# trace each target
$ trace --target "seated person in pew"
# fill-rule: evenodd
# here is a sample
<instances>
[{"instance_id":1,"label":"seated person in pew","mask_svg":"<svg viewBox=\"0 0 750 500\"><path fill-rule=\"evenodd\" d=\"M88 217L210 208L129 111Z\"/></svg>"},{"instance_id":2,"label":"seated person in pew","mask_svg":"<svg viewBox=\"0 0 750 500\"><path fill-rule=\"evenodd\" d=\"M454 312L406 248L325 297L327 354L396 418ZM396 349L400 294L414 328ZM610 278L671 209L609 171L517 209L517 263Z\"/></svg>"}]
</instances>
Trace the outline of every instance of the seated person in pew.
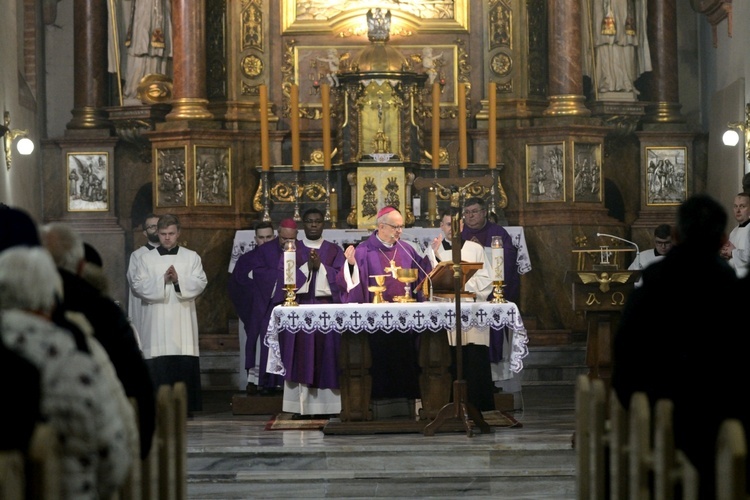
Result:
<instances>
[{"instance_id":1,"label":"seated person in pew","mask_svg":"<svg viewBox=\"0 0 750 500\"><path fill-rule=\"evenodd\" d=\"M297 414L314 415L338 414L341 410L340 391L336 374L332 369L329 374L322 369L327 366L338 366L340 335L311 335L299 333L288 337L291 345L282 344L283 351L292 348L297 352L313 354L314 363L293 363L287 373L284 384L283 411ZM344 253L341 247L323 238L325 221L323 212L317 208L310 208L303 213L302 217L304 233L303 237L298 243L302 257L296 264L307 279L297 292L297 302L301 304L340 303L340 294L336 279L345 261Z\"/></svg>"},{"instance_id":2,"label":"seated person in pew","mask_svg":"<svg viewBox=\"0 0 750 500\"><path fill-rule=\"evenodd\" d=\"M674 246L664 258L642 270L643 285L632 292L623 310L619 327L614 336L612 386L621 404L627 409L634 392L645 392L652 406L660 399L670 399L674 405L675 446L684 451L700 475L700 498L714 498L716 442L719 426L725 418L739 418L747 428L750 423L747 403L742 395L741 382L747 377L747 336L736 328L737 315L746 305L747 287L743 291L734 271L718 253L726 239L727 213L719 203L707 195L693 195L678 208Z\"/></svg>"},{"instance_id":3,"label":"seated person in pew","mask_svg":"<svg viewBox=\"0 0 750 500\"><path fill-rule=\"evenodd\" d=\"M404 283L397 279L398 269L415 269L418 275L415 283L421 282L432 268L428 258L419 255L413 246L399 241L405 225L403 216L395 207L386 206L377 213L377 229L364 241L356 247L348 246L345 251L346 262L338 276L338 284L342 292L342 303L371 303L373 296L368 288L376 285L373 275L386 275L383 296L390 303L394 297L405 295ZM371 335L369 339L373 362L371 370L373 398L419 398L419 369L417 361L417 337L407 333L394 333L389 335ZM424 300L422 292L417 290L416 298L419 302Z\"/></svg>"}]
</instances>

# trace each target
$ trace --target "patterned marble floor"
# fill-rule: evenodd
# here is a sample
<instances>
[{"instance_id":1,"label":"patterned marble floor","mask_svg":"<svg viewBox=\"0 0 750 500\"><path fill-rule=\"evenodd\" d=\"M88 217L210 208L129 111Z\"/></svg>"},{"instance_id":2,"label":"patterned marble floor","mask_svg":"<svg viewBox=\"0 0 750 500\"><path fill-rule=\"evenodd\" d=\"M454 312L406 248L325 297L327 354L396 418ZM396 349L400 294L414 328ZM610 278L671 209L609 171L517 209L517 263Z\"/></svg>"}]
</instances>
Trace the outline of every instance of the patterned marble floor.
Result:
<instances>
[{"instance_id":1,"label":"patterned marble floor","mask_svg":"<svg viewBox=\"0 0 750 500\"><path fill-rule=\"evenodd\" d=\"M444 498L460 494L464 498L574 498L575 457L571 445L574 426L574 391L572 386L529 386L522 389L522 409L511 414L524 425L520 428L493 428L490 434L441 433L428 437L418 434L394 434L327 436L320 431L265 431L265 425L271 416L233 416L226 396L208 397L203 411L188 421L188 493L190 498L349 498L388 496L392 498ZM449 487L439 481L446 468L471 476L465 485L454 478ZM403 470L410 470L410 477L396 475ZM398 460L407 455L412 456L399 465ZM415 461L425 465L424 470L418 470ZM370 476L363 481L361 475L365 472ZM362 488L363 482L374 489Z\"/></svg>"}]
</instances>

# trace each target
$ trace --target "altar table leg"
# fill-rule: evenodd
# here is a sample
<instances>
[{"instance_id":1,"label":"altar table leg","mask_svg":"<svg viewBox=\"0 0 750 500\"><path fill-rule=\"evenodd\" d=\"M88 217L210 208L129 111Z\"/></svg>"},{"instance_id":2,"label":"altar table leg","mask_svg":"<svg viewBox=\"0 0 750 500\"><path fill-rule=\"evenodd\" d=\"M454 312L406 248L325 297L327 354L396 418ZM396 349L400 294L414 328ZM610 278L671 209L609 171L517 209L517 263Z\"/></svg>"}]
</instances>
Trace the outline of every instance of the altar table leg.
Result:
<instances>
[{"instance_id":1,"label":"altar table leg","mask_svg":"<svg viewBox=\"0 0 750 500\"><path fill-rule=\"evenodd\" d=\"M341 368L340 381L342 411L339 418L343 421L372 421L372 414L370 407L372 384L372 379L370 372L372 362L368 336L366 333L357 335L350 332L344 332L341 339L339 363Z\"/></svg>"}]
</instances>

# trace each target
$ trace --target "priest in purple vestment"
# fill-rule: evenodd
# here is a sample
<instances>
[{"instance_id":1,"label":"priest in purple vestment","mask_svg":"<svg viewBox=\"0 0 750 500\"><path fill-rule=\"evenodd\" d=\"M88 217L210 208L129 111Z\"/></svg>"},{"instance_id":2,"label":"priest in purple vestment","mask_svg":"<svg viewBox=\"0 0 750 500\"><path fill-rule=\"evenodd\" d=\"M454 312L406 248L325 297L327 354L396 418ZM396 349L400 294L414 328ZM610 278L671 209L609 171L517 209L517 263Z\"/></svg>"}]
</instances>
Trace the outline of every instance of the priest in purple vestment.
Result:
<instances>
[{"instance_id":1,"label":"priest in purple vestment","mask_svg":"<svg viewBox=\"0 0 750 500\"><path fill-rule=\"evenodd\" d=\"M432 268L428 257L421 257L410 244L399 241L405 224L402 214L394 207L385 207L377 213L377 230L355 248L350 245L345 251L346 263L339 274L338 284L342 291L342 302L371 303L373 294L367 288L376 285L373 275L388 275L385 280L384 299L390 303L395 296L406 294L404 284L396 279L397 268L412 268L418 270L418 284ZM374 334L369 336L373 362L371 369L373 398L419 398L417 351L418 337L410 333L393 332L387 335ZM417 295L417 301L423 301L421 290Z\"/></svg>"},{"instance_id":2,"label":"priest in purple vestment","mask_svg":"<svg viewBox=\"0 0 750 500\"><path fill-rule=\"evenodd\" d=\"M261 245L274 239L274 228L271 222L259 222L255 227L255 247L250 251L239 256L228 282L228 294L238 316L242 322L245 334L245 345L244 368L248 376L247 394L255 394L257 390L256 381L259 371L256 367L256 357L260 332L257 323L252 319L258 317L260 313L255 308L257 287L251 270L257 257L256 251Z\"/></svg>"},{"instance_id":3,"label":"priest in purple vestment","mask_svg":"<svg viewBox=\"0 0 750 500\"><path fill-rule=\"evenodd\" d=\"M252 278L255 289L250 308L249 319L252 328L257 329L252 333L262 339L265 335L273 308L284 302L285 296L283 273L284 253L283 248L287 241L296 241L296 262L304 262L305 256L302 243L297 240L297 226L295 221L291 219L284 219L280 224L277 238L253 250L253 258L245 260L241 267L239 259L235 266L235 270L240 267L240 273ZM266 373L266 364L268 357L268 347L261 341L261 349L259 367L258 387L261 393L280 390L283 385L283 376ZM297 287L305 283L306 277L298 268L296 277Z\"/></svg>"},{"instance_id":4,"label":"priest in purple vestment","mask_svg":"<svg viewBox=\"0 0 750 500\"><path fill-rule=\"evenodd\" d=\"M339 246L323 239L324 213L319 208L310 208L304 212L302 216L304 232L302 243L303 260L297 264L308 279L297 292L297 299L299 303L309 304L322 303L336 303L341 302L339 289L336 282L338 274L345 261L343 249Z\"/></svg>"},{"instance_id":5,"label":"priest in purple vestment","mask_svg":"<svg viewBox=\"0 0 750 500\"><path fill-rule=\"evenodd\" d=\"M488 220L485 202L482 198L474 197L466 200L464 204L463 216L465 224L460 236L463 241L473 241L487 248L491 247L492 237L500 235L502 239L504 258L504 281L503 296L507 300L518 304L520 296L520 277L517 270L517 263L518 251L509 233L501 226Z\"/></svg>"}]
</instances>

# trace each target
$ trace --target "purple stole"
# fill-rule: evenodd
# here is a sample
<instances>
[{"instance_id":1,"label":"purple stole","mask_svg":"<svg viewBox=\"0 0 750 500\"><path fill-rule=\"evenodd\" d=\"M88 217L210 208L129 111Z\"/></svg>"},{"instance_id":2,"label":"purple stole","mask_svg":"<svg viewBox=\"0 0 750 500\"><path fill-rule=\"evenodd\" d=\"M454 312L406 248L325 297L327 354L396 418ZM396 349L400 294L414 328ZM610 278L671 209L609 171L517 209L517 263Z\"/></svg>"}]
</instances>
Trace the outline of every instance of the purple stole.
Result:
<instances>
[{"instance_id":1,"label":"purple stole","mask_svg":"<svg viewBox=\"0 0 750 500\"><path fill-rule=\"evenodd\" d=\"M340 247L328 241L324 240L321 246L317 251L321 261L321 266L325 266L326 270L328 283L331 290L331 297L315 297L315 292L319 271L310 271L308 293L298 295L297 299L299 303L309 304L322 303L336 303L340 302L340 295L339 288L337 284L337 276L346 261L343 251ZM312 250L301 243L301 247L304 261L298 262L298 266L305 262L309 262L310 251Z\"/></svg>"}]
</instances>

